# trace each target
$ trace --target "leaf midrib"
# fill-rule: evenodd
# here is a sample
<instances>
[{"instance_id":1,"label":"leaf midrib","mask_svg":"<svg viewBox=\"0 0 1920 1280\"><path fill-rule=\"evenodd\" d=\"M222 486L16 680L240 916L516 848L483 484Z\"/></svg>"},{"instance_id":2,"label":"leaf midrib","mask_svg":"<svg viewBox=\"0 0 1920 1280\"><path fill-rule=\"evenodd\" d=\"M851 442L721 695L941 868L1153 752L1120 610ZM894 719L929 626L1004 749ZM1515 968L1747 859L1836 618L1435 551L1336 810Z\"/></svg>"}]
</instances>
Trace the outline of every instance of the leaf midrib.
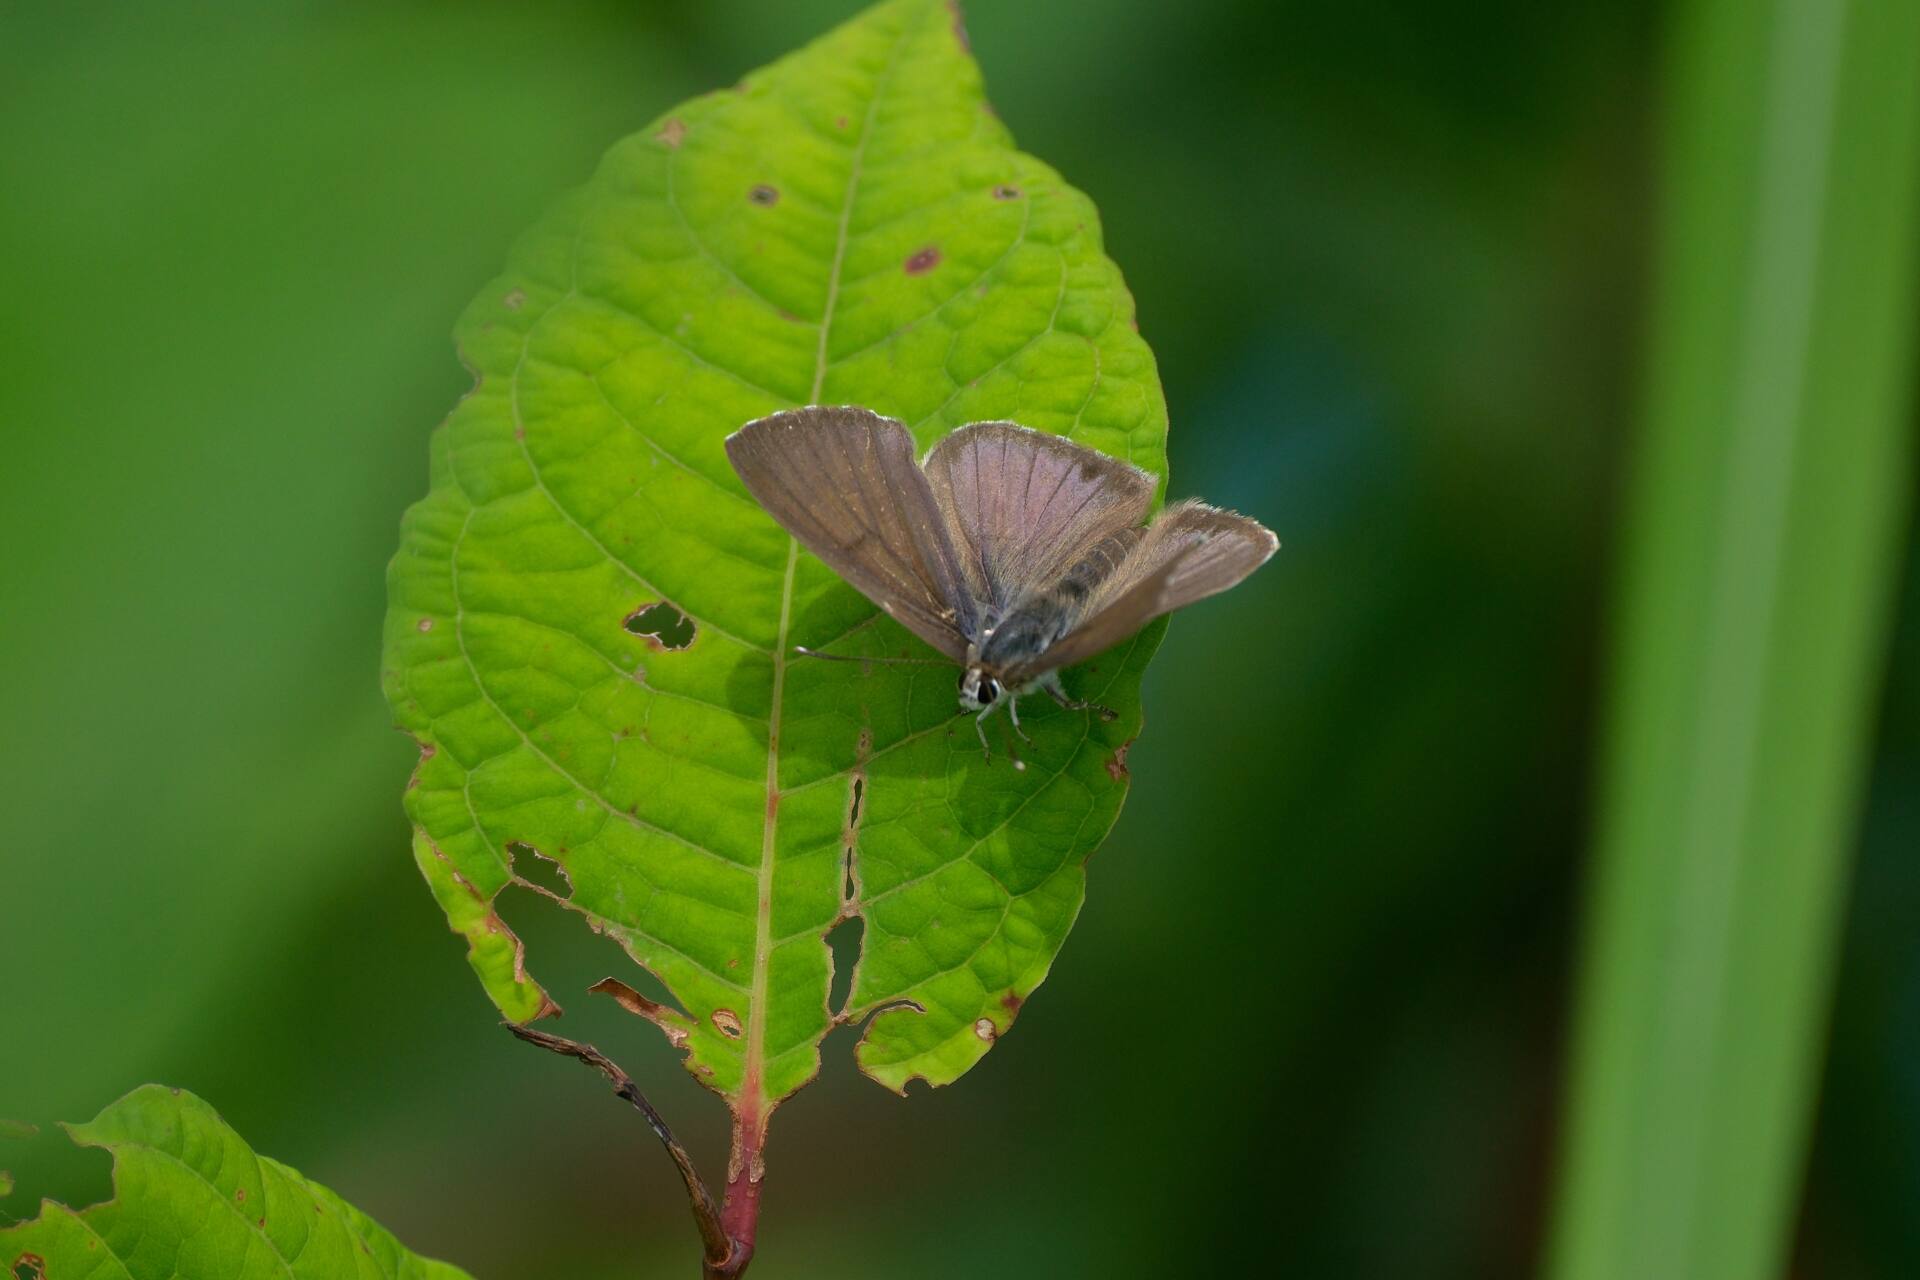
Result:
<instances>
[{"instance_id":1,"label":"leaf midrib","mask_svg":"<svg viewBox=\"0 0 1920 1280\"><path fill-rule=\"evenodd\" d=\"M773 667L762 849L759 873L747 1046L743 1064L741 1098L765 1123L765 1051L772 936L772 896L779 800L779 751L794 583L799 551L798 541L790 537L780 603L780 614L772 660ZM854 209L868 145L871 141L881 102L898 62L900 52L913 30L910 24L897 36L874 83L872 95L853 150L817 340L815 369L807 403L817 403L829 369L828 351Z\"/></svg>"}]
</instances>

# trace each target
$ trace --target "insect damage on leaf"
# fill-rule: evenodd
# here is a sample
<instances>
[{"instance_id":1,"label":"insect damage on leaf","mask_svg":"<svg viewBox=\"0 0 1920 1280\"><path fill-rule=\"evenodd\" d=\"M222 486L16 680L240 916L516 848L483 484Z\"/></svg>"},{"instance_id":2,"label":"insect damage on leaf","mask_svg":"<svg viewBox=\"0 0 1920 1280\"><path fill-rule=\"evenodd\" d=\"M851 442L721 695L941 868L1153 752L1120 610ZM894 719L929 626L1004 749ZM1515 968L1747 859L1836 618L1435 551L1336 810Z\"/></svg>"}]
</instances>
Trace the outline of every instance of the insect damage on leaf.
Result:
<instances>
[{"instance_id":1,"label":"insect damage on leaf","mask_svg":"<svg viewBox=\"0 0 1920 1280\"><path fill-rule=\"evenodd\" d=\"M698 630L691 620L670 605L663 602L637 609L623 620L623 626L628 632L647 639L655 649L681 650L692 644Z\"/></svg>"},{"instance_id":2,"label":"insect damage on leaf","mask_svg":"<svg viewBox=\"0 0 1920 1280\"><path fill-rule=\"evenodd\" d=\"M1049 969L1084 897L1083 864L1115 819L1123 794L1108 766L1141 728L1137 684L1162 630L1157 624L1066 680L1073 696L1114 707L1116 721L1048 705L1026 713L1025 771L985 765L965 721L956 736L952 681L915 668L797 661L795 645L876 657L915 652L913 638L788 537L742 489L722 445L745 422L806 403L862 404L907 423L921 451L963 422L1010 418L1162 475L1166 417L1157 375L1091 204L1043 163L1018 151L985 104L978 71L939 0L895 0L720 93L687 102L613 147L588 185L564 198L520 242L457 329L477 384L432 437L432 490L408 512L389 576L386 691L399 723L427 747L406 798L419 864L490 997L517 1023L552 1007L492 904L519 877L511 846L542 851L571 889L560 899L661 982L674 1007L627 1004L668 1032L692 1071L755 1125L818 1070L820 1040L840 1020L866 1025L855 1052L864 1072L888 1087L953 1081L985 1053ZM839 1009L828 933L855 919L860 950Z\"/></svg>"}]
</instances>

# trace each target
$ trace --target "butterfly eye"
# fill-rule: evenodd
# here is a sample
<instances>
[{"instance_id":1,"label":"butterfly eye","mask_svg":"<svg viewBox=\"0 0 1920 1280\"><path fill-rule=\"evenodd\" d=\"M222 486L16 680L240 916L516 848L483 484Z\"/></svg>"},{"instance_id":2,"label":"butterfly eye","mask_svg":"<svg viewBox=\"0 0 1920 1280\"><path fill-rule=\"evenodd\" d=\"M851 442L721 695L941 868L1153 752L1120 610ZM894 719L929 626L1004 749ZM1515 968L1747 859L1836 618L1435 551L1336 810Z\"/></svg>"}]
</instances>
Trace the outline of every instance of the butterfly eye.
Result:
<instances>
[{"instance_id":1,"label":"butterfly eye","mask_svg":"<svg viewBox=\"0 0 1920 1280\"><path fill-rule=\"evenodd\" d=\"M993 703L1003 691L998 681L975 668L970 668L962 673L959 690L963 703L969 704L976 709L983 708Z\"/></svg>"}]
</instances>

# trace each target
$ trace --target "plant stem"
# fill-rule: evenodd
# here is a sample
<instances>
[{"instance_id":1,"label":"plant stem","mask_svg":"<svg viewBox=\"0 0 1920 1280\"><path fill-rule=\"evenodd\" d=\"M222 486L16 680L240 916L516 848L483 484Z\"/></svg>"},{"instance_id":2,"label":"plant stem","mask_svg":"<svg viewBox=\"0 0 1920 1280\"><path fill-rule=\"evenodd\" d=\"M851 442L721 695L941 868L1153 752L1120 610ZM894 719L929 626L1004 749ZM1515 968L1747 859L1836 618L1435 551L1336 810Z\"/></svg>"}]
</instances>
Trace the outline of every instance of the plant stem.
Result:
<instances>
[{"instance_id":1,"label":"plant stem","mask_svg":"<svg viewBox=\"0 0 1920 1280\"><path fill-rule=\"evenodd\" d=\"M730 1254L717 1265L709 1261L703 1280L734 1280L744 1272L754 1253L764 1168L763 1151L766 1129L766 1115L754 1101L746 1101L735 1113L725 1201L720 1218L721 1226L732 1247Z\"/></svg>"},{"instance_id":2,"label":"plant stem","mask_svg":"<svg viewBox=\"0 0 1920 1280\"><path fill-rule=\"evenodd\" d=\"M509 1021L508 1028L519 1039L564 1056L572 1057L600 1071L613 1084L615 1093L639 1109L667 1151L684 1181L703 1248L704 1276L730 1279L741 1274L752 1251L752 1229L757 1212L758 1182L753 1185L753 1203L746 1219L746 1244L740 1247L723 1222L722 1212L684 1147L678 1142L667 1125L629 1076L595 1047ZM730 1180L727 1211L732 1213L734 1197ZM756 1141L753 1163L758 1164L758 1146Z\"/></svg>"}]
</instances>

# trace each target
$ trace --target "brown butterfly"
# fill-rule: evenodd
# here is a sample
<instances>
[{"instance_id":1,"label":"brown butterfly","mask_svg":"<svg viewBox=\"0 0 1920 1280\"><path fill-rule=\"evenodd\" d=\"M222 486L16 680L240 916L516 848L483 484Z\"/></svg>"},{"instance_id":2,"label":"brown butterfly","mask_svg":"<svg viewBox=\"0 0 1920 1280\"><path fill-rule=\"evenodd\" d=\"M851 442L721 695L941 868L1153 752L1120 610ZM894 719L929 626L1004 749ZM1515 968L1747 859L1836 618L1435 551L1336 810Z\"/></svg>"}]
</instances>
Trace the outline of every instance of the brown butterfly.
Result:
<instances>
[{"instance_id":1,"label":"brown butterfly","mask_svg":"<svg viewBox=\"0 0 1920 1280\"><path fill-rule=\"evenodd\" d=\"M972 713L984 748L986 717L1004 701L1019 736L1016 697L1041 689L1066 708L1113 712L1068 698L1058 673L1125 640L1151 619L1236 585L1273 554L1276 536L1252 519L1190 500L1174 504L1143 526L1157 482L1139 468L1062 438L1003 421L956 428L916 463L913 437L903 424L863 408L815 406L782 412L749 423L726 439L728 456L753 497L797 540L900 623L961 667L959 706Z\"/></svg>"}]
</instances>

